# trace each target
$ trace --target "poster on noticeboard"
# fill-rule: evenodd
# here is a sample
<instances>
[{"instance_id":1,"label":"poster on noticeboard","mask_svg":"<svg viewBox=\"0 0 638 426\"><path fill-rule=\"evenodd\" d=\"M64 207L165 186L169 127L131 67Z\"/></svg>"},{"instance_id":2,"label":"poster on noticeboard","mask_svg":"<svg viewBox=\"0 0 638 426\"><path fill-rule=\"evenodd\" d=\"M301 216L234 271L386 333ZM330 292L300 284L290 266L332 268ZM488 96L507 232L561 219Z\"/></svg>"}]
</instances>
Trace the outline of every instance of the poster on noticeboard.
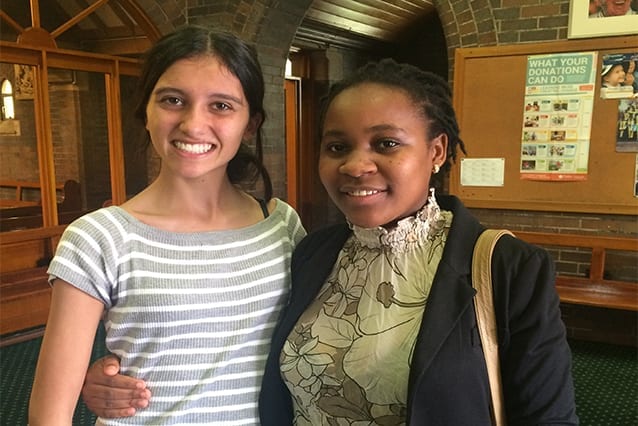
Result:
<instances>
[{"instance_id":1,"label":"poster on noticeboard","mask_svg":"<svg viewBox=\"0 0 638 426\"><path fill-rule=\"evenodd\" d=\"M523 126L521 136L520 179L548 181L582 181L587 180L590 138L594 93L598 77L597 66L597 52L580 52L576 53L554 54L528 56L527 63L525 97L523 108Z\"/></svg>"}]
</instances>

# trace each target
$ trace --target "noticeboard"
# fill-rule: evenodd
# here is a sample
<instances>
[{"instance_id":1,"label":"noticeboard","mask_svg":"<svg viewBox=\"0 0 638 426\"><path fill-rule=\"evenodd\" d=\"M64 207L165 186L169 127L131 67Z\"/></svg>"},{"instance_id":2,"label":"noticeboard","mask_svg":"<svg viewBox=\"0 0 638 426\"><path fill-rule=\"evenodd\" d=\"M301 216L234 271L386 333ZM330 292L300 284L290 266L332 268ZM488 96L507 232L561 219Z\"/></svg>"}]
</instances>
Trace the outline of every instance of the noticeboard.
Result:
<instances>
[{"instance_id":1,"label":"noticeboard","mask_svg":"<svg viewBox=\"0 0 638 426\"><path fill-rule=\"evenodd\" d=\"M601 99L598 83L594 91L587 177L580 181L542 181L521 179L521 136L523 128L527 56L558 53L598 51L596 66L600 69L604 55L615 53L632 53L638 51L638 36L624 36L523 45L457 49L455 58L454 103L468 159L481 159L504 158L503 186L477 186L461 185L460 176L461 152L452 168L450 176L450 192L460 197L468 207L547 211L620 214L638 214L638 199L634 195L637 152L616 152L616 130L620 100L615 99Z\"/></svg>"}]
</instances>

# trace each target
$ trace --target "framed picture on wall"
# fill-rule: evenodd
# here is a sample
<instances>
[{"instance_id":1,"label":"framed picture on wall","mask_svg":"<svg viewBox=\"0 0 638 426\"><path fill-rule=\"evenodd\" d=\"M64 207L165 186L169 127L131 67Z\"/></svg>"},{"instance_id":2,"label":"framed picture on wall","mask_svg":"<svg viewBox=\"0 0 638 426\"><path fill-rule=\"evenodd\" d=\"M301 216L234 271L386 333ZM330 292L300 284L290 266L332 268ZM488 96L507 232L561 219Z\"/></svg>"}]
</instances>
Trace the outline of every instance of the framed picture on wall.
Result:
<instances>
[{"instance_id":1,"label":"framed picture on wall","mask_svg":"<svg viewBox=\"0 0 638 426\"><path fill-rule=\"evenodd\" d=\"M638 34L638 2L634 0L570 0L570 4L568 30L568 38L584 38L634 34Z\"/></svg>"},{"instance_id":2,"label":"framed picture on wall","mask_svg":"<svg viewBox=\"0 0 638 426\"><path fill-rule=\"evenodd\" d=\"M14 93L15 98L19 100L28 100L33 99L34 95L33 90L34 90L33 81L33 67L29 65L14 64L14 72L15 76Z\"/></svg>"}]
</instances>

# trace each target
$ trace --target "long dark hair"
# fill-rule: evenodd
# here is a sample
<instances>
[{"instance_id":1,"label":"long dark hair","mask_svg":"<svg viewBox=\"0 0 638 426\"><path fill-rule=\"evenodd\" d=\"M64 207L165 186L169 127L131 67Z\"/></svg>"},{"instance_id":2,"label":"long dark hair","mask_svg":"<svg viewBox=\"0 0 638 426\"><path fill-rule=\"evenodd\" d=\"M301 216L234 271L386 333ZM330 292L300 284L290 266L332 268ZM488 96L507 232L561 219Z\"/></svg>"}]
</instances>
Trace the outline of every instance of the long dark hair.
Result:
<instances>
[{"instance_id":1,"label":"long dark hair","mask_svg":"<svg viewBox=\"0 0 638 426\"><path fill-rule=\"evenodd\" d=\"M206 28L197 26L185 26L163 37L146 52L138 86L138 102L134 116L146 124L146 108L153 89L161 76L172 64L181 59L207 55L211 55L219 59L240 82L249 105L250 117L261 116L256 133L255 152L243 141L236 155L228 164L227 173L230 181L234 184L254 185L260 175L264 185L264 197L266 201L272 199L272 185L270 177L263 163L262 128L266 116L263 104L265 88L262 70L255 49L234 35L226 32L213 32Z\"/></svg>"}]
</instances>

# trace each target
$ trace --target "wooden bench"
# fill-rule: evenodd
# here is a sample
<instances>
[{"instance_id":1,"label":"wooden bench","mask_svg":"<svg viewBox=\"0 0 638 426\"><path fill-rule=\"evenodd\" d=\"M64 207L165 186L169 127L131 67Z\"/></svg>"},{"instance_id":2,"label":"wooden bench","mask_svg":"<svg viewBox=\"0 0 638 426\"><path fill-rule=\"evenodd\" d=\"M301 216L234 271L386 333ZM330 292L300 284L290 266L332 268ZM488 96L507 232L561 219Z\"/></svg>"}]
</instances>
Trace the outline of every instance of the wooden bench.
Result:
<instances>
[{"instance_id":1,"label":"wooden bench","mask_svg":"<svg viewBox=\"0 0 638 426\"><path fill-rule=\"evenodd\" d=\"M37 228L43 227L42 208L37 202L30 205L26 204L9 208L0 208L0 232ZM85 213L82 208L82 197L80 185L77 181L72 180L68 180L57 189L63 191L57 196L62 200L57 203L58 219L58 223L66 224ZM32 188L31 184L15 181L0 181L0 186L11 187L21 184L17 188L21 191L25 188ZM16 202L28 203L29 202L17 200Z\"/></svg>"},{"instance_id":2,"label":"wooden bench","mask_svg":"<svg viewBox=\"0 0 638 426\"><path fill-rule=\"evenodd\" d=\"M40 189L40 182L36 182L13 180L0 180L0 189L5 188L10 189L13 194L12 198L0 198L0 207L19 207L36 206L39 204L39 200L25 200L25 190L33 190L39 193ZM64 184L56 184L56 190L63 199L63 194Z\"/></svg>"},{"instance_id":3,"label":"wooden bench","mask_svg":"<svg viewBox=\"0 0 638 426\"><path fill-rule=\"evenodd\" d=\"M66 226L62 225L54 227L0 233L0 346L17 342L41 335L48 316L51 293L46 270L60 237Z\"/></svg>"},{"instance_id":4,"label":"wooden bench","mask_svg":"<svg viewBox=\"0 0 638 426\"><path fill-rule=\"evenodd\" d=\"M593 235L581 235L515 231L515 235L522 240L544 247L549 250L553 248L575 248L591 250L589 272L587 276L568 275L564 273L558 273L556 279L556 286L561 302L565 303L632 311L638 311L638 281L635 277L630 281L607 279L605 266L608 251L633 252L638 252L638 238L618 237L609 237Z\"/></svg>"},{"instance_id":5,"label":"wooden bench","mask_svg":"<svg viewBox=\"0 0 638 426\"><path fill-rule=\"evenodd\" d=\"M46 325L51 297L51 289L47 280L46 267L39 267L21 271L0 274L0 335L5 335Z\"/></svg>"}]
</instances>

